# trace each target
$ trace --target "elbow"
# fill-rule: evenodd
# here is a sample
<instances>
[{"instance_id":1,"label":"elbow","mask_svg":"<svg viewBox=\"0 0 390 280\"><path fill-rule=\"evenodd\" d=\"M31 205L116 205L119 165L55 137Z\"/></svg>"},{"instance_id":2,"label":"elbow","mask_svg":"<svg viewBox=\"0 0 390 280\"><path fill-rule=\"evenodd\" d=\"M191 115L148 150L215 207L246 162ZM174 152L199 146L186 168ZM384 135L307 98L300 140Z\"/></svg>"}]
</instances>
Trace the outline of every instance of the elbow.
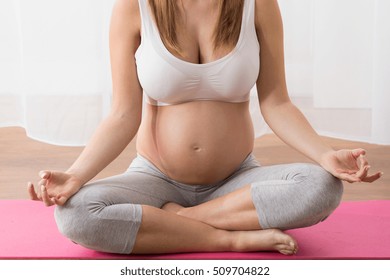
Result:
<instances>
[{"instance_id":1,"label":"elbow","mask_svg":"<svg viewBox=\"0 0 390 280\"><path fill-rule=\"evenodd\" d=\"M111 119L118 123L120 123L121 127L126 127L126 129L130 129L132 132L133 130L137 131L141 123L142 117L142 109L134 108L130 108L127 110L111 110L109 117Z\"/></svg>"},{"instance_id":2,"label":"elbow","mask_svg":"<svg viewBox=\"0 0 390 280\"><path fill-rule=\"evenodd\" d=\"M260 102L260 109L263 116L266 121L269 117L270 117L275 114L279 115L282 114L292 106L294 106L290 100L291 99L284 99L286 100L270 101L266 101Z\"/></svg>"},{"instance_id":3,"label":"elbow","mask_svg":"<svg viewBox=\"0 0 390 280\"><path fill-rule=\"evenodd\" d=\"M260 109L264 112L272 112L278 109L279 108L285 108L286 106L290 106L291 102L289 95L286 88L282 87L279 86L272 89L267 89L269 90L258 88L258 94Z\"/></svg>"},{"instance_id":4,"label":"elbow","mask_svg":"<svg viewBox=\"0 0 390 280\"><path fill-rule=\"evenodd\" d=\"M114 117L119 120L128 123L130 123L137 126L137 127L140 125L142 117L142 112L140 111L131 111L129 112L117 112L113 113Z\"/></svg>"}]
</instances>

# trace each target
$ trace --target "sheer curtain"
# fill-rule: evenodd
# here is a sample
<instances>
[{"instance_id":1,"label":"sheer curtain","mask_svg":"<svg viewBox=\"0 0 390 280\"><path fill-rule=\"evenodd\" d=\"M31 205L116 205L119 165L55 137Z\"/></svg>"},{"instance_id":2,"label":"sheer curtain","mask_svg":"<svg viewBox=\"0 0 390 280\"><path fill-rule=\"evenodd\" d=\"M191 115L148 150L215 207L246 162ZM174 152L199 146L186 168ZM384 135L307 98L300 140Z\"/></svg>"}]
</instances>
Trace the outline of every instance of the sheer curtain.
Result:
<instances>
[{"instance_id":1,"label":"sheer curtain","mask_svg":"<svg viewBox=\"0 0 390 280\"><path fill-rule=\"evenodd\" d=\"M109 110L111 97L111 79L108 44L108 32L112 6L116 0L70 0L66 1L50 0L1 0L0 5L0 126L21 126L25 128L29 137L52 144L75 146L85 144L98 124ZM390 71L390 19L386 13L390 8L390 0L279 0L284 22L285 36L286 70L289 92L293 101L304 113L320 134L336 137L390 145L390 94L390 82L387 76ZM269 131L259 112L255 87L251 93L251 111L257 137Z\"/></svg>"},{"instance_id":2,"label":"sheer curtain","mask_svg":"<svg viewBox=\"0 0 390 280\"><path fill-rule=\"evenodd\" d=\"M1 0L0 5L0 126L16 125L25 127L28 135L32 138L49 143L72 146L85 144L109 107L111 89L108 44L108 30L111 8L114 0L69 0L65 1L51 0Z\"/></svg>"},{"instance_id":3,"label":"sheer curtain","mask_svg":"<svg viewBox=\"0 0 390 280\"><path fill-rule=\"evenodd\" d=\"M388 76L390 72L390 18L387 13L390 9L390 0L279 0L284 22L285 34L286 72L290 96L295 103L299 106L315 128L320 134L335 137L381 144L390 144L390 80Z\"/></svg>"}]
</instances>

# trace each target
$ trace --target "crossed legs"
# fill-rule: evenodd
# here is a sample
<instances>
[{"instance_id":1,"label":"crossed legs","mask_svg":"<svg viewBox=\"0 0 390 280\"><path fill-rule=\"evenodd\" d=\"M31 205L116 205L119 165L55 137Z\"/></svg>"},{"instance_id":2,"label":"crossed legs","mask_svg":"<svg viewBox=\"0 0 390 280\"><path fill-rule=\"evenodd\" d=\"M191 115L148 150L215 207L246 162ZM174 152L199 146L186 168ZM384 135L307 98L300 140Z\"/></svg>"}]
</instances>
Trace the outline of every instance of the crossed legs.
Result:
<instances>
[{"instance_id":1,"label":"crossed legs","mask_svg":"<svg viewBox=\"0 0 390 280\"><path fill-rule=\"evenodd\" d=\"M234 244L229 251L278 251L283 254L288 255L296 253L298 249L298 244L292 237L278 229L268 229L262 230L258 220L257 214L250 193L250 184L233 192L193 207L185 208L176 203L170 202L164 205L162 209L177 215L183 217L201 222L211 226L218 230L222 230L233 239L229 243Z\"/></svg>"},{"instance_id":2,"label":"crossed legs","mask_svg":"<svg viewBox=\"0 0 390 280\"><path fill-rule=\"evenodd\" d=\"M139 172L128 172L118 176L97 181L85 186L62 207L57 207L55 215L59 231L75 242L86 247L105 252L142 254L207 251L256 251L275 250L285 254L293 254L297 249L297 242L291 237L281 231L285 229L312 225L327 217L339 203L342 191L340 183L327 173L318 167L306 167L296 166L254 169L245 173L245 180L240 176L232 179L208 195L204 202L195 206L183 197L183 193L175 189L165 180L156 176Z\"/></svg>"},{"instance_id":3,"label":"crossed legs","mask_svg":"<svg viewBox=\"0 0 390 280\"><path fill-rule=\"evenodd\" d=\"M148 206L143 206L143 220L136 238L134 247L132 253L137 254L164 253L207 251L271 251L276 250L284 254L292 254L297 250L297 245L294 239L278 230L275 229L251 231L230 231L216 228L203 222L188 218L160 209Z\"/></svg>"},{"instance_id":4,"label":"crossed legs","mask_svg":"<svg viewBox=\"0 0 390 280\"><path fill-rule=\"evenodd\" d=\"M326 219L340 203L343 191L343 187L341 181L337 179L320 167L312 164L288 164L254 168L247 171L243 175L234 179L218 189L211 199L204 203L191 207L183 207L176 203L167 203L161 209L178 214L177 215L200 221L219 229L234 231L243 231L247 234L254 234L249 236L248 242L249 246L254 246L253 241L259 242L254 237L264 238L273 249L285 254L290 254L296 252L298 248L295 240L280 230L311 226ZM238 182L253 182L237 189Z\"/></svg>"},{"instance_id":5,"label":"crossed legs","mask_svg":"<svg viewBox=\"0 0 390 280\"><path fill-rule=\"evenodd\" d=\"M286 164L263 167L259 167L248 170L216 190L206 202L192 207L183 207L175 203L167 203L161 208L179 215L201 221L220 229L233 230L254 230L272 228L278 228L283 230L310 226L326 219L340 203L343 190L343 186L340 180L334 177L319 166L311 164ZM246 185L239 187L244 183Z\"/></svg>"}]
</instances>

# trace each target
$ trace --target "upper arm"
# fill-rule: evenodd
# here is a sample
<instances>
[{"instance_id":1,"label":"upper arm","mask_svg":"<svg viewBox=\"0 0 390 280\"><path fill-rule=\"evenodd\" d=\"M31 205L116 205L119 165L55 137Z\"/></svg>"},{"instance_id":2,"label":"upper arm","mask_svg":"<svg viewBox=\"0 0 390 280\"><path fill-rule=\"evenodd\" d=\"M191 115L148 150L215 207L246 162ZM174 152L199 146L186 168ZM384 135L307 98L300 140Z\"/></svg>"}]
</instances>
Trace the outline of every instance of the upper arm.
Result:
<instances>
[{"instance_id":1,"label":"upper arm","mask_svg":"<svg viewBox=\"0 0 390 280\"><path fill-rule=\"evenodd\" d=\"M135 61L135 53L140 43L140 17L138 4L138 0L116 0L112 12L110 24L109 38L110 56L113 89L112 113L117 113L121 115L128 115L130 112L133 117L135 112L140 117L142 110L142 89L138 80Z\"/></svg>"},{"instance_id":2,"label":"upper arm","mask_svg":"<svg viewBox=\"0 0 390 280\"><path fill-rule=\"evenodd\" d=\"M283 24L277 0L256 0L255 22L257 35L260 43L260 70L257 82L257 87L260 104L263 110L266 107L280 104L289 100L286 83L285 74L284 53Z\"/></svg>"}]
</instances>

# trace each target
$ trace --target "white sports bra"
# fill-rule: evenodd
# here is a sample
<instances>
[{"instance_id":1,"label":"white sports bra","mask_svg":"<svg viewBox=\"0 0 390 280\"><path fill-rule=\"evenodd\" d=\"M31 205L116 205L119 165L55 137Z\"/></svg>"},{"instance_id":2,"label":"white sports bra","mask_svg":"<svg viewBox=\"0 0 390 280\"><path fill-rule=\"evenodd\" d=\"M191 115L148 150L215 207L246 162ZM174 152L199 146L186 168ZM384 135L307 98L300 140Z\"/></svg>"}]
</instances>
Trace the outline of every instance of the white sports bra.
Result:
<instances>
[{"instance_id":1,"label":"white sports bra","mask_svg":"<svg viewBox=\"0 0 390 280\"><path fill-rule=\"evenodd\" d=\"M256 34L254 18L255 0L245 0L244 4L240 35L237 43L234 49L224 57L208 63L200 64L193 63L182 60L170 53L162 42L158 29L153 19L146 0L139 0L139 4L142 24L141 31L141 43L135 54L138 78L146 96L146 102L153 105L162 106L177 104L198 100L212 100L236 103L248 101L250 97L250 90L257 81L260 65L259 56L260 46Z\"/></svg>"}]
</instances>

